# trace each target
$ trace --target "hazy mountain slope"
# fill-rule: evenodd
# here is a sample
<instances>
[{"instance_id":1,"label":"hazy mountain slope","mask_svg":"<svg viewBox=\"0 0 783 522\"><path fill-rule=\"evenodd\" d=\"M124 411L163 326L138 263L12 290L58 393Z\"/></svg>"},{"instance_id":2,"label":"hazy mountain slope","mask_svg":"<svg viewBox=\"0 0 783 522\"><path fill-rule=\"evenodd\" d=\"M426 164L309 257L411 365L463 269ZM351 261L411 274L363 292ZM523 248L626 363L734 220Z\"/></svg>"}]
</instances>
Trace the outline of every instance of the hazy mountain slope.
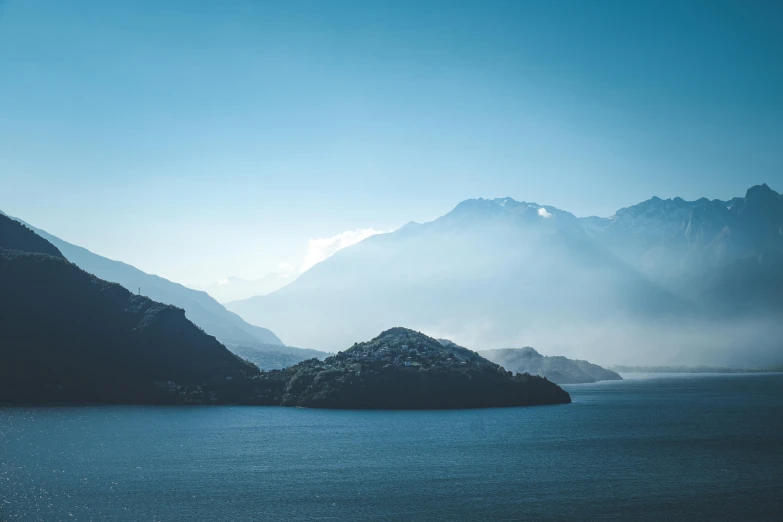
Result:
<instances>
[{"instance_id":1,"label":"hazy mountain slope","mask_svg":"<svg viewBox=\"0 0 783 522\"><path fill-rule=\"evenodd\" d=\"M67 259L86 271L108 281L118 283L135 294L141 287L141 294L160 302L173 305L185 310L187 317L230 349L257 364L263 369L279 368L282 363L289 365L313 357L323 358L329 354L321 351L287 346L269 329L250 324L234 313L229 311L205 292L191 289L155 275L149 274L123 262L107 259L84 248L74 245L20 220L13 218L29 227L43 238L58 248Z\"/></svg>"},{"instance_id":2,"label":"hazy mountain slope","mask_svg":"<svg viewBox=\"0 0 783 522\"><path fill-rule=\"evenodd\" d=\"M270 273L260 278L249 280L237 277L227 277L222 280L195 288L205 291L221 303L250 298L250 297L266 295L284 286L292 281L296 277L293 275L278 273Z\"/></svg>"},{"instance_id":3,"label":"hazy mountain slope","mask_svg":"<svg viewBox=\"0 0 783 522\"><path fill-rule=\"evenodd\" d=\"M134 295L119 285L106 282L82 270L59 255L39 252L44 249L55 253L55 247L41 248L43 240L26 228L0 215L0 314L0 401L33 402L54 400L114 402L176 402L182 398L154 383L173 381L182 386L202 386L204 390L224 390L227 376L240 380L259 373L256 368L232 354L218 342L188 321L181 309L155 302L146 297ZM233 400L231 389L225 395L214 400ZM28 245L29 252L18 249L23 244ZM13 236L7 233L8 228L16 229Z\"/></svg>"},{"instance_id":4,"label":"hazy mountain slope","mask_svg":"<svg viewBox=\"0 0 783 522\"><path fill-rule=\"evenodd\" d=\"M300 276L295 282L267 296L230 303L226 306L251 322L261 320L297 344L316 345L333 349L399 323L475 346L502 346L518 342L532 330L544 331L566 323L573 325L599 323L620 318L647 317L662 318L685 311L684 303L654 285L585 234L577 217L557 209L505 198L493 200L469 200L459 204L452 212L428 224L411 224L393 233L375 236L343 250Z\"/></svg>"},{"instance_id":5,"label":"hazy mountain slope","mask_svg":"<svg viewBox=\"0 0 783 522\"><path fill-rule=\"evenodd\" d=\"M118 283L135 294L141 288L141 294L158 301L185 309L187 316L205 330L227 344L264 345L283 345L279 338L268 329L249 324L233 313L227 310L205 292L194 290L155 275L148 274L128 264L105 258L90 251L62 240L42 230L28 225L36 233L58 248L66 258L84 270L108 281Z\"/></svg>"},{"instance_id":6,"label":"hazy mountain slope","mask_svg":"<svg viewBox=\"0 0 783 522\"><path fill-rule=\"evenodd\" d=\"M782 310L780 296L783 290L783 197L766 185L750 187L745 196L726 201L702 199L695 201L653 199L620 210L610 218L586 218L582 220L587 233L652 280L681 295L700 303L706 308L726 313Z\"/></svg>"},{"instance_id":7,"label":"hazy mountain slope","mask_svg":"<svg viewBox=\"0 0 783 522\"><path fill-rule=\"evenodd\" d=\"M248 324L235 314L230 312L204 292L193 290L155 275L148 274L130 265L118 261L114 261L95 254L86 249L73 245L39 230L35 230L58 247L65 257L86 271L111 282L115 282L134 292L141 288L141 294L153 299L185 309L188 318L225 343L260 343L282 345L280 339L269 330Z\"/></svg>"},{"instance_id":8,"label":"hazy mountain slope","mask_svg":"<svg viewBox=\"0 0 783 522\"><path fill-rule=\"evenodd\" d=\"M323 359L331 354L325 352L311 349L306 349L276 345L253 345L255 346L231 345L230 350L237 355L251 362L263 370L267 370L280 369L292 366L297 363L309 359Z\"/></svg>"},{"instance_id":9,"label":"hazy mountain slope","mask_svg":"<svg viewBox=\"0 0 783 522\"><path fill-rule=\"evenodd\" d=\"M531 347L518 349L514 348L480 351L480 355L514 373L528 373L532 375L540 375L558 384L590 383L603 380L622 380L621 376L615 372L582 360L573 360L560 356L543 356Z\"/></svg>"}]
</instances>

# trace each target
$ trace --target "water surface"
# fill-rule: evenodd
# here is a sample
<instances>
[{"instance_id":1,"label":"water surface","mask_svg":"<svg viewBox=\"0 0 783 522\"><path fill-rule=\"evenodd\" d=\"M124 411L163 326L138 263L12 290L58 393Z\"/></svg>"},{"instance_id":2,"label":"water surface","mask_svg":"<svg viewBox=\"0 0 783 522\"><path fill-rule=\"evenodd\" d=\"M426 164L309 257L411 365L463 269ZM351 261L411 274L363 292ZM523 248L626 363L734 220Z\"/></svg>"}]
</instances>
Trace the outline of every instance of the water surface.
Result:
<instances>
[{"instance_id":1,"label":"water surface","mask_svg":"<svg viewBox=\"0 0 783 522\"><path fill-rule=\"evenodd\" d=\"M571 405L462 411L400 412L331 411L246 407L79 407L0 409L0 520L461 520L578 519L779 520L783 505L783 374L634 376L626 381L566 386L574 398Z\"/></svg>"}]
</instances>

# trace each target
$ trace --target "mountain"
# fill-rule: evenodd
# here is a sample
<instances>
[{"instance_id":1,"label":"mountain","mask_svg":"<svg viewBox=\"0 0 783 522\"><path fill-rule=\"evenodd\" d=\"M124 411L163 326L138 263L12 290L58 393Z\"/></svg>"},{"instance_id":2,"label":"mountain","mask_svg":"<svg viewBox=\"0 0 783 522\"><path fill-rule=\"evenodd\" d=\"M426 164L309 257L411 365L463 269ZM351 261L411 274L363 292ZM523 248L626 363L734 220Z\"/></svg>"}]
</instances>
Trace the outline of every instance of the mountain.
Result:
<instances>
[{"instance_id":1,"label":"mountain","mask_svg":"<svg viewBox=\"0 0 783 522\"><path fill-rule=\"evenodd\" d=\"M476 353L456 345L444 346L434 339L408 329L396 327L383 332L370 341L357 344L322 361L314 360L305 361L284 370L264 373L261 378L270 381L268 388L277 391L281 405L288 406L349 409L441 409L562 404L571 402L569 394L553 383L543 378L527 375L514 375Z\"/></svg>"},{"instance_id":2,"label":"mountain","mask_svg":"<svg viewBox=\"0 0 783 522\"><path fill-rule=\"evenodd\" d=\"M230 344L259 343L282 345L282 341L270 330L248 324L235 314L228 311L206 293L188 288L155 275L148 274L130 265L102 257L86 249L64 241L32 226L33 230L59 248L66 258L84 270L108 281L120 284L132 292L140 290L145 295L153 299L185 309L188 318L222 341Z\"/></svg>"},{"instance_id":3,"label":"mountain","mask_svg":"<svg viewBox=\"0 0 783 522\"><path fill-rule=\"evenodd\" d=\"M686 311L684 302L653 284L590 237L584 231L579 220L570 213L551 207L504 198L492 200L479 199L462 202L453 211L432 222L421 224L412 223L392 233L375 236L342 250L304 273L297 280L270 295L226 304L249 322L262 321L295 343L332 349L396 324L408 324L419 330L475 346L506 346L519 342L531 331L551 331L566 321L573 326L602 324L620 318L649 317L662 319Z\"/></svg>"},{"instance_id":4,"label":"mountain","mask_svg":"<svg viewBox=\"0 0 783 522\"><path fill-rule=\"evenodd\" d=\"M583 360L573 360L560 356L542 356L533 347L489 350L479 352L480 355L514 373L527 373L533 375L538 375L558 384L592 383L597 381L612 380L622 380L621 376L615 372Z\"/></svg>"},{"instance_id":5,"label":"mountain","mask_svg":"<svg viewBox=\"0 0 783 522\"><path fill-rule=\"evenodd\" d=\"M142 294L156 301L172 305L185 310L186 317L232 350L260 364L262 368L278 368L282 362L290 364L313 357L325 357L326 353L286 346L271 330L245 322L242 318L228 310L205 292L191 289L158 276L146 273L130 265L103 257L20 221L29 227L41 237L59 249L66 258L84 270L107 281L117 283L134 293L140 290Z\"/></svg>"},{"instance_id":6,"label":"mountain","mask_svg":"<svg viewBox=\"0 0 783 522\"><path fill-rule=\"evenodd\" d=\"M585 218L583 222L587 233L651 280L675 293L713 311L734 314L741 313L752 314L783 311L783 197L765 184L751 187L744 196L727 201L700 199L696 201L686 201L680 198L663 200L656 197L634 206L622 209L610 218Z\"/></svg>"},{"instance_id":7,"label":"mountain","mask_svg":"<svg viewBox=\"0 0 783 522\"><path fill-rule=\"evenodd\" d=\"M236 356L186 318L183 310L130 292L118 284L106 282L70 263L58 250L25 226L0 215L0 403L94 402L99 403L231 403L325 408L404 409L461 408L562 404L571 402L568 393L544 378L511 374L469 350L453 345L446 347L425 335L401 328L390 329L369 342L358 344L324 361L310 359L283 370L263 371Z\"/></svg>"},{"instance_id":8,"label":"mountain","mask_svg":"<svg viewBox=\"0 0 783 522\"><path fill-rule=\"evenodd\" d=\"M229 303L225 306L250 322L262 322L296 345L314 345L333 350L399 323L430 334L484 349L523 345L545 346L570 358L612 359L615 364L698 365L762 365L783 363L783 199L767 185L760 185L729 201L655 198L621 210L609 218L580 218L554 207L507 198L466 200L442 217L423 224L413 222L392 233L371 237L317 264L292 283L268 295Z\"/></svg>"},{"instance_id":9,"label":"mountain","mask_svg":"<svg viewBox=\"0 0 783 522\"><path fill-rule=\"evenodd\" d=\"M84 271L69 261L51 244L26 227L4 216L0 216L0 402L121 402L162 403L195 402L248 402L247 382L260 373L256 367L232 354L216 340L188 321L183 310L131 293L120 285L104 281Z\"/></svg>"},{"instance_id":10,"label":"mountain","mask_svg":"<svg viewBox=\"0 0 783 522\"><path fill-rule=\"evenodd\" d=\"M292 281L295 276L281 273L271 273L257 279L245 279L237 277L227 277L219 281L206 285L195 287L206 292L211 296L221 303L244 299L255 296L261 296L266 295L284 286Z\"/></svg>"}]
</instances>

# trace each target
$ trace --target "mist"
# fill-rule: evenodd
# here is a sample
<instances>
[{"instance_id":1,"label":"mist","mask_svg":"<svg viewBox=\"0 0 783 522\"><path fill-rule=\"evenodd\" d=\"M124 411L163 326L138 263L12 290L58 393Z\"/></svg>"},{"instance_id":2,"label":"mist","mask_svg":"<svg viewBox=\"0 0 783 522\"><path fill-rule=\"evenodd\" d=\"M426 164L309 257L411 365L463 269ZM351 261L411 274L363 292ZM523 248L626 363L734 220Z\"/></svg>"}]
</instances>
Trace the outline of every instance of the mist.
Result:
<instances>
[{"instance_id":1,"label":"mist","mask_svg":"<svg viewBox=\"0 0 783 522\"><path fill-rule=\"evenodd\" d=\"M385 329L401 325L478 350L531 346L546 354L588 359L605 364L652 365L721 365L760 366L781 363L781 309L776 302L783 288L776 256L755 257L757 252L779 247L776 235L762 245L744 240L739 231L727 237L722 221L702 224L694 220L692 212L666 212L670 203L655 199L619 212L618 217L605 221L614 227L628 217L638 227L636 213L649 214L649 204L664 206L660 218L648 220L642 230L617 232L553 207L507 199L467 200L439 219L367 239L312 267L293 283L269 295L230 303L226 306L251 322L264 325L298 345L333 351L342 350ZM697 225L703 229L690 240L661 242L658 228L693 231ZM716 242L703 231L712 229L718 238L729 238L731 249ZM726 219L747 226L746 216L728 213ZM767 187L774 205L781 205L778 194ZM737 198L749 209L756 202L751 198ZM669 262L651 263L651 251ZM688 216L690 227L676 224L682 215Z\"/></svg>"},{"instance_id":2,"label":"mist","mask_svg":"<svg viewBox=\"0 0 783 522\"><path fill-rule=\"evenodd\" d=\"M637 366L723 366L745 368L767 368L783 366L783 327L780 322L761 318L746 318L729 321L701 319L686 322L668 321L640 321L628 320L623 322L554 324L547 325L544 321L521 330L515 335L494 335L491 323L464 323L457 325L455 321L445 321L436 325L419 325L423 332L434 337L445 338L475 350L506 348L533 347L544 355L561 355L569 358L588 360L604 366L620 365Z\"/></svg>"}]
</instances>

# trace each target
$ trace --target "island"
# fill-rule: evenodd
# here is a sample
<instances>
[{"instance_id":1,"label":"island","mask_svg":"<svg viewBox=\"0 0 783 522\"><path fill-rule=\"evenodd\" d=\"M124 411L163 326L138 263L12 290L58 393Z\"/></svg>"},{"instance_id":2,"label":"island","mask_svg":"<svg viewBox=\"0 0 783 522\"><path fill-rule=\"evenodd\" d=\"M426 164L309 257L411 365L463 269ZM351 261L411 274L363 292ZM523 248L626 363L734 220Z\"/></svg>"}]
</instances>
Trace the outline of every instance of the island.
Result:
<instances>
[{"instance_id":1,"label":"island","mask_svg":"<svg viewBox=\"0 0 783 522\"><path fill-rule=\"evenodd\" d=\"M611 380L622 380L621 376L615 372L583 360L574 360L561 356L544 356L531 347L511 348L481 351L480 354L487 359L494 362L515 373L526 373L543 376L553 382L560 384L577 384Z\"/></svg>"},{"instance_id":2,"label":"island","mask_svg":"<svg viewBox=\"0 0 783 522\"><path fill-rule=\"evenodd\" d=\"M400 326L385 331L370 341L355 344L350 348L324 360L310 359L283 370L262 373L257 379L268 383L269 402L287 406L350 409L445 409L526 406L570 403L570 395L547 378L525 374L515 375L477 353L452 343L446 345L421 333Z\"/></svg>"}]
</instances>

